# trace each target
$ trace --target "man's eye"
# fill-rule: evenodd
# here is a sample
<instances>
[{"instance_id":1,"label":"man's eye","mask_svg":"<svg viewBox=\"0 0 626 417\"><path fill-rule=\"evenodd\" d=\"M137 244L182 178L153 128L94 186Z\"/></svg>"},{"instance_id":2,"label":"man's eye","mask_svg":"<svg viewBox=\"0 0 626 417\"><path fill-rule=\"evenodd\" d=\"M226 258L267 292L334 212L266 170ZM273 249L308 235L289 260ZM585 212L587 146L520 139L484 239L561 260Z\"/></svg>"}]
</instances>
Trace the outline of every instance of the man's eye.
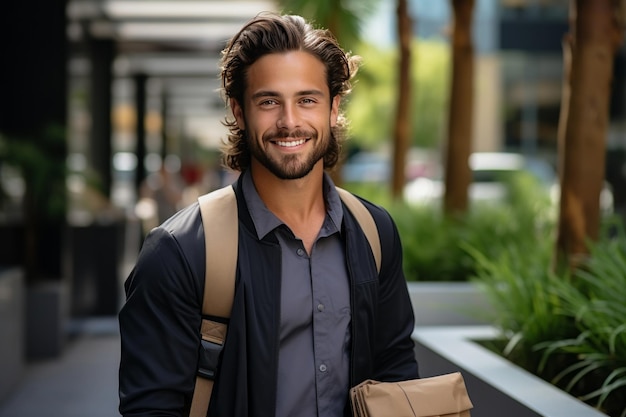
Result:
<instances>
[{"instance_id":1,"label":"man's eye","mask_svg":"<svg viewBox=\"0 0 626 417\"><path fill-rule=\"evenodd\" d=\"M304 104L311 104L316 102L313 99L309 98L304 98L300 101Z\"/></svg>"},{"instance_id":2,"label":"man's eye","mask_svg":"<svg viewBox=\"0 0 626 417\"><path fill-rule=\"evenodd\" d=\"M267 99L269 100L265 100L260 103L261 106L267 106L276 105L277 103L277 101L272 99Z\"/></svg>"}]
</instances>

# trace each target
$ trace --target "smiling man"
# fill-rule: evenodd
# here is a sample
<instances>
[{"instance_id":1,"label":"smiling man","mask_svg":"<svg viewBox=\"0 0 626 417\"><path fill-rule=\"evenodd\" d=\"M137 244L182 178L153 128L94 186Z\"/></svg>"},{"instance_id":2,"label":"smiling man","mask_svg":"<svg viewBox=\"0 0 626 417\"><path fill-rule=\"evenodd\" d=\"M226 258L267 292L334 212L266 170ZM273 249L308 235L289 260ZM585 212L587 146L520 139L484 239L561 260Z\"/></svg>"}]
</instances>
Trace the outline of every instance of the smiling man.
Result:
<instances>
[{"instance_id":1,"label":"smiling man","mask_svg":"<svg viewBox=\"0 0 626 417\"><path fill-rule=\"evenodd\" d=\"M257 169L267 169L280 180L287 180L305 178L317 165L319 170L323 170L323 158L330 146L331 136L330 129L336 126L339 109L340 95L331 98L326 81L324 64L307 52L291 51L263 56L248 69L248 88L241 105L233 98L230 103L240 130L249 132L247 136L253 158L252 165L261 164Z\"/></svg>"},{"instance_id":2,"label":"smiling man","mask_svg":"<svg viewBox=\"0 0 626 417\"><path fill-rule=\"evenodd\" d=\"M233 186L237 200L239 223L236 285L232 312L207 416L335 417L350 416L349 388L369 378L388 382L418 377L411 336L414 320L402 267L401 243L394 222L384 209L360 199L375 221L382 249L382 263L378 272L373 252L357 219L343 203L327 172L336 165L346 125L340 107L342 98L348 94L360 60L343 51L328 31L316 29L299 16L261 14L244 26L222 50L222 87L233 115L224 121L230 131L224 149L224 164L242 173ZM211 266L211 259L205 259L204 232L198 204L192 204L149 233L135 267L125 285L127 300L119 316L122 345L120 372L120 412L125 416L185 416L189 411L199 359L205 265Z\"/></svg>"}]
</instances>

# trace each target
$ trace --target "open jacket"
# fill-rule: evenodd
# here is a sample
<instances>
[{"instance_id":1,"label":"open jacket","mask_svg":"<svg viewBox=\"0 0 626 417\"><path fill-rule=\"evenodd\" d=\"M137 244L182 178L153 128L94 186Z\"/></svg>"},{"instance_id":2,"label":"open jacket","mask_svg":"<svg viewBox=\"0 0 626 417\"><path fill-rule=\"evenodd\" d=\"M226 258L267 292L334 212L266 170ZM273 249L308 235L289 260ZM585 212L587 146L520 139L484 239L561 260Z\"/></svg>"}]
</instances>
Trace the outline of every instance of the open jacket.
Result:
<instances>
[{"instance_id":1,"label":"open jacket","mask_svg":"<svg viewBox=\"0 0 626 417\"><path fill-rule=\"evenodd\" d=\"M183 416L188 412L195 380L200 344L201 312L205 271L205 250L203 229L198 203L179 212L147 235L136 264L125 284L127 300L119 315L122 348L119 380L120 411L123 416ZM208 416L274 417L279 345L281 273L281 249L272 232L261 241L257 237L241 191L241 183L233 184L237 196L239 224L237 276L232 314L210 405ZM379 229L382 251L381 270L377 277L375 262L365 235L345 205L342 232L350 282L351 312L351 347L350 382L352 387L366 379L389 381L416 378L418 374L411 334L414 326L413 313L402 268L402 255L399 237L392 219L384 209L364 201Z\"/></svg>"}]
</instances>

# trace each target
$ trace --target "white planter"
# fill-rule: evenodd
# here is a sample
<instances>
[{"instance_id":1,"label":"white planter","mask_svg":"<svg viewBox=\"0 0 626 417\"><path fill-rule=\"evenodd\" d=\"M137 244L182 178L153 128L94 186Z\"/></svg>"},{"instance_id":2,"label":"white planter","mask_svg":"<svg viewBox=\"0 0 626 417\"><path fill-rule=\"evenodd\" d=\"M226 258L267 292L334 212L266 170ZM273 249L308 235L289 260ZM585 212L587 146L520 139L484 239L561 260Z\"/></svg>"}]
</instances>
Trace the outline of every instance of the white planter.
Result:
<instances>
[{"instance_id":1,"label":"white planter","mask_svg":"<svg viewBox=\"0 0 626 417\"><path fill-rule=\"evenodd\" d=\"M459 325L467 325L488 324L487 319L491 307L485 295L475 284L468 282L409 282L408 287L414 311L416 326Z\"/></svg>"},{"instance_id":2,"label":"white planter","mask_svg":"<svg viewBox=\"0 0 626 417\"><path fill-rule=\"evenodd\" d=\"M474 341L493 339L498 336L498 332L493 326L442 326L416 327L413 336L416 346L416 353L422 378L455 371L459 371L463 374L470 397L474 405L471 417L500 417L504 416L525 417L598 417L606 415L589 406L536 376L520 368L488 349L483 347Z\"/></svg>"}]
</instances>

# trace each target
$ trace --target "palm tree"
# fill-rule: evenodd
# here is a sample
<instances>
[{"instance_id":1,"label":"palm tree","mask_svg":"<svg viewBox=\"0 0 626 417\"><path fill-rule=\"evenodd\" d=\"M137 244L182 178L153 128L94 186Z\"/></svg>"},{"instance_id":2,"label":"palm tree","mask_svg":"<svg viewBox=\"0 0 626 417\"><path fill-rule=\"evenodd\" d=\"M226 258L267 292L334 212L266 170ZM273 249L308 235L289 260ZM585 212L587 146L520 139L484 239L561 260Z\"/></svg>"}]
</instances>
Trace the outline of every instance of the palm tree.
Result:
<instances>
[{"instance_id":1,"label":"palm tree","mask_svg":"<svg viewBox=\"0 0 626 417\"><path fill-rule=\"evenodd\" d=\"M300 15L311 21L317 26L326 28L332 32L342 46L348 49L356 45L361 38L360 33L361 26L363 19L373 12L374 7L378 0L365 0L348 2L335 0L319 0L315 1L307 0L279 0L278 3L280 8L286 13L295 13Z\"/></svg>"},{"instance_id":2,"label":"palm tree","mask_svg":"<svg viewBox=\"0 0 626 417\"><path fill-rule=\"evenodd\" d=\"M472 138L471 138L473 115L473 98L474 60L472 36L472 19L475 0L452 0L454 18L452 40L452 66L450 99L448 117L448 135L445 154L445 182L444 209L445 213L452 214L466 212L468 204L468 189L471 177L468 161L471 150Z\"/></svg>"},{"instance_id":3,"label":"palm tree","mask_svg":"<svg viewBox=\"0 0 626 417\"><path fill-rule=\"evenodd\" d=\"M559 123L559 148L561 191L558 235L556 244L557 264L576 267L587 254L587 239L596 240L599 234L600 216L599 198L605 176L605 145L609 116L609 107L614 57L622 41L626 0L570 0L570 33L566 35L563 42L564 64L564 83L561 113Z\"/></svg>"}]
</instances>

